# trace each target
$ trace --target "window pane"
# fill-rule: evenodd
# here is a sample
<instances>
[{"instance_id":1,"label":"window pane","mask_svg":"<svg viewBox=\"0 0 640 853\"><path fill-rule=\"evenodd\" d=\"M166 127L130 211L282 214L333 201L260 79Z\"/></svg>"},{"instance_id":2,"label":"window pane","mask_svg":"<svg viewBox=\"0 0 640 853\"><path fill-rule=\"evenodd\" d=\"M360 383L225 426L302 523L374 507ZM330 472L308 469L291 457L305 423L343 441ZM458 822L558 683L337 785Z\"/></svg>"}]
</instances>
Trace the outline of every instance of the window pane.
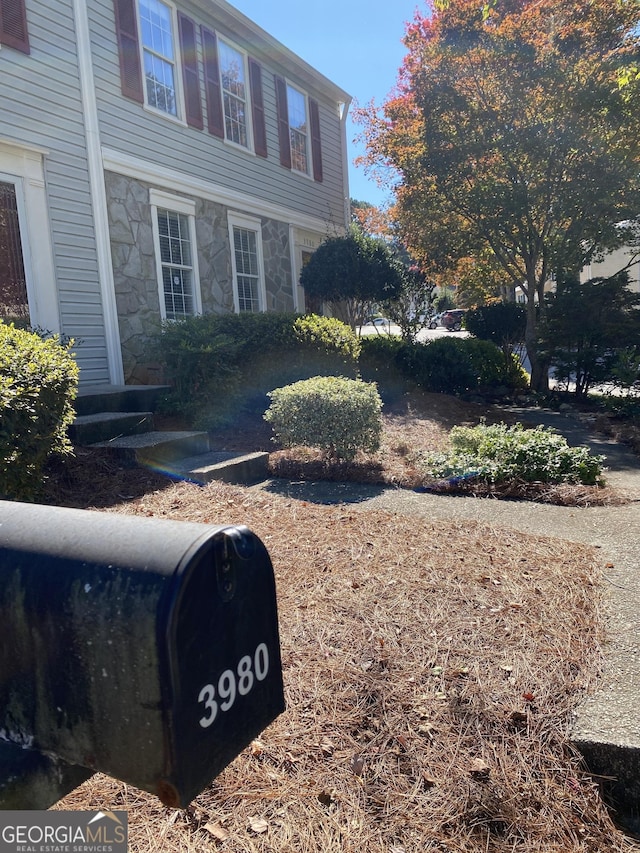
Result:
<instances>
[{"instance_id":1,"label":"window pane","mask_svg":"<svg viewBox=\"0 0 640 853\"><path fill-rule=\"evenodd\" d=\"M244 147L248 146L246 115L246 105L247 95L244 56L239 52L221 40L219 40L219 55L225 119L225 133L227 139Z\"/></svg>"},{"instance_id":2,"label":"window pane","mask_svg":"<svg viewBox=\"0 0 640 853\"><path fill-rule=\"evenodd\" d=\"M140 0L141 33L144 47L149 49L171 61L174 59L171 13L169 7L157 0Z\"/></svg>"},{"instance_id":3,"label":"window pane","mask_svg":"<svg viewBox=\"0 0 640 853\"><path fill-rule=\"evenodd\" d=\"M171 319L194 314L193 274L192 252L188 217L169 210L158 209L157 218L166 317Z\"/></svg>"},{"instance_id":4,"label":"window pane","mask_svg":"<svg viewBox=\"0 0 640 853\"><path fill-rule=\"evenodd\" d=\"M147 99L149 105L172 115L177 115L174 64L174 52L172 22L172 14L170 8L157 0L140 0L140 25L143 51Z\"/></svg>"},{"instance_id":5,"label":"window pane","mask_svg":"<svg viewBox=\"0 0 640 853\"><path fill-rule=\"evenodd\" d=\"M301 172L308 173L308 166L307 145L308 139L307 128L306 99L304 94L291 86L287 86L288 117L289 123L292 168Z\"/></svg>"},{"instance_id":6,"label":"window pane","mask_svg":"<svg viewBox=\"0 0 640 853\"><path fill-rule=\"evenodd\" d=\"M259 273L257 247L257 237L256 232L244 228L234 227L233 231L234 237L234 250L236 266L236 280L239 308L241 312L247 311L256 312L260 311L259 282Z\"/></svg>"}]
</instances>

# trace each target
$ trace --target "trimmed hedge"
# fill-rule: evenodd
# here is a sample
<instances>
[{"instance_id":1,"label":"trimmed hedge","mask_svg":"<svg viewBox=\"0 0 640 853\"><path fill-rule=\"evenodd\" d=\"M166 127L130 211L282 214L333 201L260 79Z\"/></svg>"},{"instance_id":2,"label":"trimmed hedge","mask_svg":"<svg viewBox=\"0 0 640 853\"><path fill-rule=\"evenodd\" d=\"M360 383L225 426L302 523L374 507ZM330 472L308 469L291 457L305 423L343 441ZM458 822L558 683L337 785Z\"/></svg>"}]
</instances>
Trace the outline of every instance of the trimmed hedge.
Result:
<instances>
[{"instance_id":1,"label":"trimmed hedge","mask_svg":"<svg viewBox=\"0 0 640 853\"><path fill-rule=\"evenodd\" d=\"M30 501L36 498L42 482L44 464L51 453L65 454L72 450L66 431L76 415L72 404L77 394L78 368L69 350L71 344L61 345L56 335L45 340L35 333L17 329L0 321L0 498L5 499Z\"/></svg>"},{"instance_id":2,"label":"trimmed hedge","mask_svg":"<svg viewBox=\"0 0 640 853\"><path fill-rule=\"evenodd\" d=\"M271 404L263 416L270 423L278 439L285 447L300 446L317 447L324 451L329 459L343 459L351 462L358 450L372 453L379 449L382 430L382 402L374 384L340 377L315 377L269 392Z\"/></svg>"},{"instance_id":3,"label":"trimmed hedge","mask_svg":"<svg viewBox=\"0 0 640 853\"><path fill-rule=\"evenodd\" d=\"M263 413L268 404L267 391L318 374L356 376L360 343L348 326L333 318L282 313L207 314L165 324L155 339L153 356L164 366L166 378L172 386L172 391L165 403L166 410L178 412L201 428L210 428L231 422L244 411Z\"/></svg>"},{"instance_id":4,"label":"trimmed hedge","mask_svg":"<svg viewBox=\"0 0 640 853\"><path fill-rule=\"evenodd\" d=\"M425 391L441 393L460 394L488 390L501 386L511 389L525 389L528 384L528 379L516 355L506 359L504 354L495 344L473 338L442 337L427 343L418 343L402 340L396 337L376 336L364 339L361 360L361 374L363 378L374 379L379 383L383 397L394 393L402 383L414 383Z\"/></svg>"}]
</instances>

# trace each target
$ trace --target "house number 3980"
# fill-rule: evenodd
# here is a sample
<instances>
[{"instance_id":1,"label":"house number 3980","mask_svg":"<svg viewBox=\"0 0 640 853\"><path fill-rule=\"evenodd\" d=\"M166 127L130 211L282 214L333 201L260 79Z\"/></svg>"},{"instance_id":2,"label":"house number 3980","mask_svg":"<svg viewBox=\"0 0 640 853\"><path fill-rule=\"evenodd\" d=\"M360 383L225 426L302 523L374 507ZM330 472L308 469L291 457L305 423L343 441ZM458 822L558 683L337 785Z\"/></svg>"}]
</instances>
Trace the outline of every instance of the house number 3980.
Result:
<instances>
[{"instance_id":1,"label":"house number 3980","mask_svg":"<svg viewBox=\"0 0 640 853\"><path fill-rule=\"evenodd\" d=\"M198 702L203 703L206 713L199 720L200 726L204 728L211 726L217 717L219 711L225 712L230 710L234 704L238 696L246 696L252 689L256 682L261 682L266 678L269 668L269 656L268 649L265 643L261 643L257 647L252 657L248 655L243 656L238 663L235 670L227 669L218 677L217 685L205 684L198 695Z\"/></svg>"}]
</instances>

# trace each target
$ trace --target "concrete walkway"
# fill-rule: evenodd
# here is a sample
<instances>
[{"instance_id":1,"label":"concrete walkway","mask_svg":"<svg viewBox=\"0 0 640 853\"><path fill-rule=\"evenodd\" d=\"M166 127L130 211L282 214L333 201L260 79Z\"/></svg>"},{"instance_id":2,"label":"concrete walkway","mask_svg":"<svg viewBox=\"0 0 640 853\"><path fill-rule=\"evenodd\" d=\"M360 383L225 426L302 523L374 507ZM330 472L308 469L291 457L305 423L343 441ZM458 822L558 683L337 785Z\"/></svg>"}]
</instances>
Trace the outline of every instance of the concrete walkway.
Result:
<instances>
[{"instance_id":1,"label":"concrete walkway","mask_svg":"<svg viewBox=\"0 0 640 853\"><path fill-rule=\"evenodd\" d=\"M364 509L383 509L391 512L460 521L467 519L515 529L526 533L551 536L602 548L602 561L610 593L608 621L609 637L604 668L599 689L581 704L573 732L573 740L584 756L591 772L606 778L603 784L607 796L624 824L636 832L640 831L640 460L624 447L589 431L588 424L574 417L543 409L513 409L522 420L555 428L565 436L571 445L587 445L593 453L604 455L607 482L629 496L631 502L623 506L582 508L553 506L533 503L428 494L363 485L335 483L294 483L273 480L260 484L260 488L305 500L323 503L350 503Z\"/></svg>"}]
</instances>

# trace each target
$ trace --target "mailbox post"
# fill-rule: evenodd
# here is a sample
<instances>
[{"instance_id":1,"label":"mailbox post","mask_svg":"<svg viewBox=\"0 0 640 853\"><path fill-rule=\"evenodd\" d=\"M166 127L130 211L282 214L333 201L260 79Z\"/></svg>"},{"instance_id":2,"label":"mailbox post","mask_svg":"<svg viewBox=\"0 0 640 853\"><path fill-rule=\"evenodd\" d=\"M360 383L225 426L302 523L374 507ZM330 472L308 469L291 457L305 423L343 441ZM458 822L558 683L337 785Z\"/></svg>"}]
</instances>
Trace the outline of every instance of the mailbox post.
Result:
<instances>
[{"instance_id":1,"label":"mailbox post","mask_svg":"<svg viewBox=\"0 0 640 853\"><path fill-rule=\"evenodd\" d=\"M158 795L164 804L180 808L186 805L284 709L275 584L270 558L261 540L245 527L219 527L0 501L0 740L91 771L100 771Z\"/></svg>"}]
</instances>

